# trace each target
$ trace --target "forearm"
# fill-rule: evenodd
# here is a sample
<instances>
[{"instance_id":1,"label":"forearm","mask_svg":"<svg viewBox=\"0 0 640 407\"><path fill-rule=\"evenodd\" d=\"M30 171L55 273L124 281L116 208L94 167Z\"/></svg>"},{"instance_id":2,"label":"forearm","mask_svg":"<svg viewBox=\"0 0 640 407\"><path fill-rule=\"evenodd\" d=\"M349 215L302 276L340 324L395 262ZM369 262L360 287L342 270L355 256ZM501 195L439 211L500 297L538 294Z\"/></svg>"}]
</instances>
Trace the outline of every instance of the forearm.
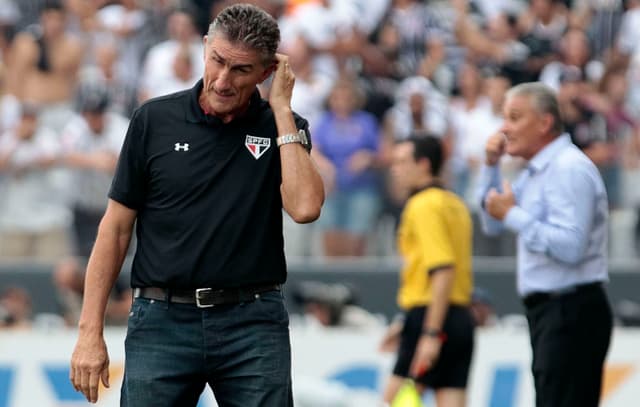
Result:
<instances>
[{"instance_id":1,"label":"forearm","mask_svg":"<svg viewBox=\"0 0 640 407\"><path fill-rule=\"evenodd\" d=\"M587 244L587 236L584 231L585 227L581 226L576 221L567 222L549 223L538 220L522 208L518 207L514 207L509 212L504 222L505 226L516 233L520 235L527 249L533 252L544 253L557 260L564 263L571 264L579 263L583 257Z\"/></svg>"},{"instance_id":2,"label":"forearm","mask_svg":"<svg viewBox=\"0 0 640 407\"><path fill-rule=\"evenodd\" d=\"M484 208L484 201L488 192L492 188L500 189L501 175L497 165L493 166L488 166L486 165L482 168L480 177L477 198L480 203L481 207L479 214L482 228L484 233L488 235L498 235L503 231L504 227L502 222L490 216Z\"/></svg>"},{"instance_id":3,"label":"forearm","mask_svg":"<svg viewBox=\"0 0 640 407\"><path fill-rule=\"evenodd\" d=\"M549 175L553 182L545 184L539 195L544 197L541 210L529 205L515 206L509 209L504 220L504 225L519 235L528 250L538 253L542 253L567 264L577 264L583 260L588 247L601 231L596 230L605 224L608 210L604 191L597 189L595 179L600 176L596 171L579 168L575 168Z\"/></svg>"},{"instance_id":4,"label":"forearm","mask_svg":"<svg viewBox=\"0 0 640 407\"><path fill-rule=\"evenodd\" d=\"M79 322L79 329L89 334L101 335L104 327L104 319L107 302L114 283L118 276L125 257L132 233L131 229L124 229L106 226L103 221L100 226L96 242L88 263L85 284L82 311Z\"/></svg>"},{"instance_id":5,"label":"forearm","mask_svg":"<svg viewBox=\"0 0 640 407\"><path fill-rule=\"evenodd\" d=\"M449 297L452 289L454 273L453 267L447 267L433 272L430 278L432 282L432 301L428 307L428 311L425 315L423 326L424 329L439 331L443 330L444 322L449 306Z\"/></svg>"},{"instance_id":6,"label":"forearm","mask_svg":"<svg viewBox=\"0 0 640 407\"><path fill-rule=\"evenodd\" d=\"M280 154L282 178L281 191L284 209L298 223L310 223L319 217L322 204L324 200L324 189L322 180L316 167L309 154L300 143L291 143L280 146ZM282 109L274 112L279 136L290 133L295 133L297 130L291 109Z\"/></svg>"},{"instance_id":7,"label":"forearm","mask_svg":"<svg viewBox=\"0 0 640 407\"><path fill-rule=\"evenodd\" d=\"M71 167L85 169L90 169L106 171L109 173L113 173L117 165L118 156L114 154L105 152L95 153L82 153L72 152L64 155L64 163Z\"/></svg>"},{"instance_id":8,"label":"forearm","mask_svg":"<svg viewBox=\"0 0 640 407\"><path fill-rule=\"evenodd\" d=\"M85 154L73 153L69 153L64 156L64 161L66 165L77 168L94 168L94 160L89 156Z\"/></svg>"}]
</instances>

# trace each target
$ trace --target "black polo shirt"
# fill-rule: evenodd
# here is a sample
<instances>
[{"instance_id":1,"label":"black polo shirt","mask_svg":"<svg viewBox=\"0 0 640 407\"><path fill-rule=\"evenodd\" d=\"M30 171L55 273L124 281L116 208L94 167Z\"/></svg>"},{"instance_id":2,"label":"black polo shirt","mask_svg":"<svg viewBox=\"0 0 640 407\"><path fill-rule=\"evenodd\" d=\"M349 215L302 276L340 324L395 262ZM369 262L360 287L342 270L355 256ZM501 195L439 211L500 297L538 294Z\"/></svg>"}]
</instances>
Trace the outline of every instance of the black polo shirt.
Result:
<instances>
[{"instance_id":1,"label":"black polo shirt","mask_svg":"<svg viewBox=\"0 0 640 407\"><path fill-rule=\"evenodd\" d=\"M137 211L137 247L131 271L132 287L155 286L177 288L215 287L222 288L284 282L287 276L283 246L280 154L276 143L277 131L272 111L268 103L255 91L246 114L226 124L213 116L205 115L197 101L203 82L199 81L194 88L151 100L135 111L130 124L109 195L111 199ZM295 114L297 128L308 130L308 122Z\"/></svg>"}]
</instances>

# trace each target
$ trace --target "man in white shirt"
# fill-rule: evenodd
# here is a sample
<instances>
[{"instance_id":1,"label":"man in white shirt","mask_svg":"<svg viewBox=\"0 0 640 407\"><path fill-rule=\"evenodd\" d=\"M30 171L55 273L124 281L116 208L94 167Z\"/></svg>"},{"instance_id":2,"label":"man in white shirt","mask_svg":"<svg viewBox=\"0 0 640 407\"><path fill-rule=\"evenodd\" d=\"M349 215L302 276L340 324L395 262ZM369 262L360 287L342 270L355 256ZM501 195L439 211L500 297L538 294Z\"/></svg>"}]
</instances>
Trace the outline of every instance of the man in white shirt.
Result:
<instances>
[{"instance_id":1,"label":"man in white shirt","mask_svg":"<svg viewBox=\"0 0 640 407\"><path fill-rule=\"evenodd\" d=\"M138 97L141 101L192 87L201 76L204 70L204 62L202 58L204 51L202 40L197 32L193 16L187 9L175 9L169 17L167 22L169 39L154 46L149 50L145 59ZM188 60L189 70L188 75L181 74L175 65Z\"/></svg>"},{"instance_id":2,"label":"man in white shirt","mask_svg":"<svg viewBox=\"0 0 640 407\"><path fill-rule=\"evenodd\" d=\"M608 202L603 180L593 162L572 143L569 135L564 133L557 100L553 91L542 83L525 83L512 88L507 94L504 109L504 123L500 132L490 138L486 145L486 162L481 183L482 218L484 232L497 235L505 227L518 235L518 252L517 271L518 293L522 297L530 330L533 358L532 364L537 406L598 407L603 369L612 331L612 312L602 284L608 281L607 260ZM506 182L502 184L498 161L504 153L528 159L528 165L512 185Z\"/></svg>"},{"instance_id":3,"label":"man in white shirt","mask_svg":"<svg viewBox=\"0 0 640 407\"><path fill-rule=\"evenodd\" d=\"M63 179L55 168L60 150L56 133L38 123L38 111L34 106L22 104L20 121L13 129L6 132L0 137L0 175L3 179L3 189L0 195L0 258L15 257L35 259L49 261L68 254L68 229L71 219L71 212L61 192Z\"/></svg>"}]
</instances>

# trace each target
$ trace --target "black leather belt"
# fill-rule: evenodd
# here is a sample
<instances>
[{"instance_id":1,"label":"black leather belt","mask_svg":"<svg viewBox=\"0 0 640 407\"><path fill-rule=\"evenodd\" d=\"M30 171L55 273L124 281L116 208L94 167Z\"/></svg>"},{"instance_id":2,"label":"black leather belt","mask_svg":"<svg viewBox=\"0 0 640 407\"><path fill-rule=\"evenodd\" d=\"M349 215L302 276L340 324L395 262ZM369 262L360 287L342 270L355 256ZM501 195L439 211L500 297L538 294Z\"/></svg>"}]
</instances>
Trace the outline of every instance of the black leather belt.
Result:
<instances>
[{"instance_id":1,"label":"black leather belt","mask_svg":"<svg viewBox=\"0 0 640 407\"><path fill-rule=\"evenodd\" d=\"M210 288L186 289L172 289L157 287L143 287L134 289L134 298L142 298L186 304L194 304L201 308L205 308L212 307L217 305L230 304L253 301L259 297L259 294L269 291L280 290L280 284L270 284L258 286L237 288L218 289Z\"/></svg>"},{"instance_id":2,"label":"black leather belt","mask_svg":"<svg viewBox=\"0 0 640 407\"><path fill-rule=\"evenodd\" d=\"M602 288L602 282L595 282L577 285L549 292L538 292L530 294L524 297L523 300L524 305L528 308L532 308L542 304L554 298L555 298L580 292L596 291Z\"/></svg>"}]
</instances>

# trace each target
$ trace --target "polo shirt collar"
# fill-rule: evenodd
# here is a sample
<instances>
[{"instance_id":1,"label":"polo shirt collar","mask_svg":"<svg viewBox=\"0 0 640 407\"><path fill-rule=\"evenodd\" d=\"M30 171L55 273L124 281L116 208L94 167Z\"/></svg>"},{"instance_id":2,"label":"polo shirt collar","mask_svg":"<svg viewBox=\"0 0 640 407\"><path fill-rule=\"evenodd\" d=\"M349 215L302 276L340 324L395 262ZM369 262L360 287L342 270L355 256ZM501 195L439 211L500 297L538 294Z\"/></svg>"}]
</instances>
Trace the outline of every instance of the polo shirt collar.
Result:
<instances>
[{"instance_id":1,"label":"polo shirt collar","mask_svg":"<svg viewBox=\"0 0 640 407\"><path fill-rule=\"evenodd\" d=\"M206 114L201 107L199 103L199 97L203 87L203 80L201 77L190 90L189 105L186 111L186 120L193 123L219 124L223 124L221 120L214 116ZM260 112L263 101L257 88L257 86L250 98L250 105L246 112L239 118L246 119L250 119L256 116ZM235 118L232 122L236 121Z\"/></svg>"},{"instance_id":2,"label":"polo shirt collar","mask_svg":"<svg viewBox=\"0 0 640 407\"><path fill-rule=\"evenodd\" d=\"M563 133L537 153L528 163L528 169L533 173L539 172L547 166L554 158L558 153L568 146L572 144L570 137L568 133Z\"/></svg>"}]
</instances>

